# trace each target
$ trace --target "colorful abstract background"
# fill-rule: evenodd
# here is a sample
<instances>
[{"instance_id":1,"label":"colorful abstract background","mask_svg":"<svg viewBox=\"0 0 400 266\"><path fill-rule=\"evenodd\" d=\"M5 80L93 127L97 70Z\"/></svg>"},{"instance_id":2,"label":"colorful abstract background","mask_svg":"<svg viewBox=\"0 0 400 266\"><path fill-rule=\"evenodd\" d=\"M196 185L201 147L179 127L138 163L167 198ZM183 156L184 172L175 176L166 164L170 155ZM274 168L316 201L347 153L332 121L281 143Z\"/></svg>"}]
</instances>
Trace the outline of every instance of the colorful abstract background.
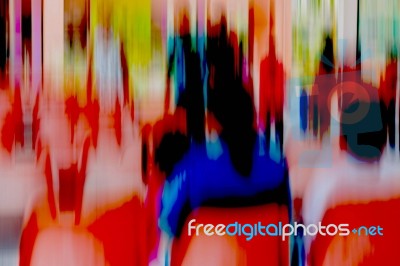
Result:
<instances>
[{"instance_id":1,"label":"colorful abstract background","mask_svg":"<svg viewBox=\"0 0 400 266\"><path fill-rule=\"evenodd\" d=\"M260 265L400 265L398 257L400 206L400 123L399 98L400 0L61 0L0 0L0 265ZM244 236L188 235L188 221L193 219L199 224L259 223L348 224L350 229L362 226L382 226L384 236L350 234L346 236L294 235L284 241L275 236L258 236L249 241Z\"/></svg>"}]
</instances>

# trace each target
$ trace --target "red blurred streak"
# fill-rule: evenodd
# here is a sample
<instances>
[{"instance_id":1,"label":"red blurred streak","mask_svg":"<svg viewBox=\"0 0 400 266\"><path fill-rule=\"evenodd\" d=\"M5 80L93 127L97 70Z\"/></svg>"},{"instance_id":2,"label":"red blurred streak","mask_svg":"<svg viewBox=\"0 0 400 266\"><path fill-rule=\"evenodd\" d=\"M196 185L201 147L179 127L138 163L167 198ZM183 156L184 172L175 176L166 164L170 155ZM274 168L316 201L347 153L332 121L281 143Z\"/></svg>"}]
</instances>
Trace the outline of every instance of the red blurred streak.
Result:
<instances>
[{"instance_id":1,"label":"red blurred streak","mask_svg":"<svg viewBox=\"0 0 400 266\"><path fill-rule=\"evenodd\" d=\"M54 190L53 183L53 177L52 173L50 156L47 152L45 164L45 174L47 189L47 199L50 209L50 211L52 219L55 219L56 217L56 206Z\"/></svg>"},{"instance_id":2,"label":"red blurred streak","mask_svg":"<svg viewBox=\"0 0 400 266\"><path fill-rule=\"evenodd\" d=\"M115 209L109 211L100 217L92 224L87 229L98 239L103 243L106 260L112 265L119 265L123 266L128 265L149 265L146 256L146 230L143 230L144 226L144 215L142 205L138 198L135 197L121 206Z\"/></svg>"},{"instance_id":3,"label":"red blurred streak","mask_svg":"<svg viewBox=\"0 0 400 266\"><path fill-rule=\"evenodd\" d=\"M36 212L35 212L33 213L32 213L25 227L22 232L20 244L19 261L19 265L22 266L30 266L31 264L31 260L35 242L39 231L37 216Z\"/></svg>"},{"instance_id":4,"label":"red blurred streak","mask_svg":"<svg viewBox=\"0 0 400 266\"><path fill-rule=\"evenodd\" d=\"M196 237L193 232L192 236L188 236L188 221L195 219L197 224L223 224L227 225L236 222L243 224L247 223L252 224L260 222L264 225L271 223L277 224L281 222L284 224L289 222L288 215L288 211L286 207L275 204L269 204L257 207L237 208L209 208L203 207L193 212L187 219L180 238L175 238L173 244L171 254L171 266L181 265L185 258L186 253L191 241ZM246 254L245 265L259 265L263 264L274 265L289 265L289 241L282 241L279 236L256 236L250 241L246 241L246 236L241 236L231 237L234 245ZM221 256L232 256L232 254L221 254Z\"/></svg>"},{"instance_id":5,"label":"red blurred streak","mask_svg":"<svg viewBox=\"0 0 400 266\"><path fill-rule=\"evenodd\" d=\"M87 164L89 155L89 152L91 144L91 138L87 137L83 145L83 149L80 169L77 176L75 192L75 224L78 225L80 224L81 216L83 201L83 196L86 177Z\"/></svg>"},{"instance_id":6,"label":"red blurred streak","mask_svg":"<svg viewBox=\"0 0 400 266\"><path fill-rule=\"evenodd\" d=\"M397 60L391 60L386 66L385 73L385 77L381 76L380 81L379 92L381 100L383 100L386 106L387 107L388 107L391 100L395 100L396 98L396 93L397 71Z\"/></svg>"},{"instance_id":7,"label":"red blurred streak","mask_svg":"<svg viewBox=\"0 0 400 266\"><path fill-rule=\"evenodd\" d=\"M121 105L119 100L117 97L115 104L115 109L113 117L114 119L114 126L116 138L117 142L119 146L121 145L122 137L122 122Z\"/></svg>"},{"instance_id":8,"label":"red blurred streak","mask_svg":"<svg viewBox=\"0 0 400 266\"><path fill-rule=\"evenodd\" d=\"M274 28L274 19L272 14L270 17L270 25L271 31L269 35L269 51L267 56L261 60L260 71L260 100L259 104L260 112L260 123L263 129L267 128L267 114L271 114L272 118L276 121L282 121L283 117L284 95L284 84L285 80L283 64L277 59L275 45L275 39L272 31Z\"/></svg>"},{"instance_id":9,"label":"red blurred streak","mask_svg":"<svg viewBox=\"0 0 400 266\"><path fill-rule=\"evenodd\" d=\"M372 201L368 203L348 204L342 204L327 210L322 221L322 225L333 224L337 225L342 223L349 224L349 229L357 228L361 226L382 226L384 235L382 236L373 236L369 237L373 252L364 258L358 265L392 265L394 261L398 261L397 250L397 243L400 236L397 217L389 215L388 214L400 208L400 199L396 198L388 201ZM331 245L334 238L333 236L323 236L317 235L316 239L312 242L308 259L310 265L314 266L323 265L324 260L329 250L336 248ZM347 258L356 257L358 252L363 253L362 247L356 246L348 246L348 249L343 249L342 256ZM352 237L361 237L350 232L350 235L346 237L342 236L335 236L343 238L343 241L348 241ZM340 264L342 262L338 260L336 263Z\"/></svg>"}]
</instances>

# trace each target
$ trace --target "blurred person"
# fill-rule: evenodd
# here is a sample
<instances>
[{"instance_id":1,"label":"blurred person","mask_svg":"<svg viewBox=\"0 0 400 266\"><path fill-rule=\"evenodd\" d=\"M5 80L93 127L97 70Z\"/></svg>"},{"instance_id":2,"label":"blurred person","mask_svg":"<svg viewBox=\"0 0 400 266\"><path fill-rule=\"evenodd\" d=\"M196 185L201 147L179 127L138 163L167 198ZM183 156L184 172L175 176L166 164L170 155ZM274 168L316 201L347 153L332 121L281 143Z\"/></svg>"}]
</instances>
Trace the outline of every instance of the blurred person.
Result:
<instances>
[{"instance_id":1,"label":"blurred person","mask_svg":"<svg viewBox=\"0 0 400 266\"><path fill-rule=\"evenodd\" d=\"M190 30L190 18L188 13L185 9L179 14L180 20L173 36L169 39L171 47L168 59L168 69L166 85L167 89L165 99L166 111L168 111L170 102L171 95L175 95L174 103L176 107L186 111L186 124L188 136L190 140L200 143L204 141L205 137L205 102L203 90L203 86L205 77L202 63L200 53L203 48L195 45L197 44L192 42L193 39L197 40L201 36L192 36ZM172 93L170 86L170 81L173 74L175 81L175 93Z\"/></svg>"},{"instance_id":2,"label":"blurred person","mask_svg":"<svg viewBox=\"0 0 400 266\"><path fill-rule=\"evenodd\" d=\"M91 4L86 0L68 0L64 2L65 9L64 24L67 30L67 34L66 39L68 43L68 48L73 50L77 44L84 50L87 46L87 35L89 28L89 20L90 16L89 12L90 8L89 4Z\"/></svg>"},{"instance_id":3,"label":"blurred person","mask_svg":"<svg viewBox=\"0 0 400 266\"><path fill-rule=\"evenodd\" d=\"M179 237L186 219L192 210L204 205L230 207L249 206L271 202L287 205L290 199L287 180L287 165L283 158L274 161L265 150L265 142L257 134L254 127L254 108L251 97L243 86L241 71L236 72L234 60L236 51L242 54L241 45L235 47L230 41L224 16L220 25L208 39L207 54L208 67L210 71L208 94L208 113L207 117L208 129L218 135L206 142L200 143L188 142L182 133L175 133L175 138L164 138L156 150L155 157L160 169L165 172L167 177L162 194L162 207L160 217L160 227L170 235ZM241 61L242 56L238 54Z\"/></svg>"},{"instance_id":4,"label":"blurred person","mask_svg":"<svg viewBox=\"0 0 400 266\"><path fill-rule=\"evenodd\" d=\"M92 63L94 68L88 71L93 71L95 84L95 88L97 92L100 104L100 109L106 113L115 112L115 107L117 102L124 105L129 102L128 73L126 58L123 43L121 42L118 30L116 32L112 25L113 13L113 2L109 0L99 1L99 23L94 30L94 42L91 49L91 55L89 64L92 68Z\"/></svg>"},{"instance_id":5,"label":"blurred person","mask_svg":"<svg viewBox=\"0 0 400 266\"><path fill-rule=\"evenodd\" d=\"M86 92L87 55L86 51L89 27L89 12L90 8L87 0L69 0L64 2L64 26L66 30L65 38L64 63L65 67L64 72L66 76L65 80L67 103L69 102L76 101L76 105L84 103L86 95L84 92ZM76 119L71 118L73 121L70 122L74 125L76 124ZM78 109L76 106L74 109Z\"/></svg>"},{"instance_id":6,"label":"blurred person","mask_svg":"<svg viewBox=\"0 0 400 266\"><path fill-rule=\"evenodd\" d=\"M323 139L325 135L329 133L331 118L329 105L330 103L328 97L333 89L337 85L337 80L335 76L334 41L329 33L325 35L323 50L320 56L320 60L317 73L312 88L311 96L309 96L310 115L313 134L321 140Z\"/></svg>"},{"instance_id":7,"label":"blurred person","mask_svg":"<svg viewBox=\"0 0 400 266\"><path fill-rule=\"evenodd\" d=\"M354 93L350 101L344 98L340 116L341 134L341 140L335 138L330 148L324 147L319 155L317 164L330 163L330 167L314 169L304 193L301 216L305 225L322 223L323 225L332 224L348 224L349 231L364 225L368 227L379 225L384 229L384 236L371 237L364 235L359 235L351 231L349 236L306 236L304 241L306 250L308 263L315 265L323 265L327 263L342 264L346 263L353 264L374 265L379 262L389 264L395 260L395 248L399 234L397 234L396 225L391 214L392 210L398 208L400 203L400 184L397 180L398 167L390 164L384 150L387 140L387 125L384 107L379 101L378 91L370 85L361 81L361 75L355 73L356 78L352 80L354 86L360 86L364 93ZM368 98L362 96L366 93ZM345 85L351 86L349 82Z\"/></svg>"},{"instance_id":8,"label":"blurred person","mask_svg":"<svg viewBox=\"0 0 400 266\"><path fill-rule=\"evenodd\" d=\"M112 120L118 145L121 145L122 137L122 110L130 104L129 91L129 80L128 65L124 45L120 38L118 29L116 33L112 25L113 11L113 2L109 0L105 0L98 3L99 24L94 28L94 40L89 49L89 64L87 90L87 102L86 106L87 114L95 136L98 136L99 123L97 122L102 116ZM95 113L104 114L99 116Z\"/></svg>"},{"instance_id":9,"label":"blurred person","mask_svg":"<svg viewBox=\"0 0 400 266\"><path fill-rule=\"evenodd\" d=\"M270 148L272 122L275 126L275 130L276 134L275 138L279 144L280 153L283 153L283 138L284 134L283 129L283 116L285 76L283 64L278 60L275 45L275 28L273 15L270 15L270 33L268 37L268 46L269 48L268 55L261 60L260 71L260 112L262 127L265 131L267 148ZM273 5L271 7L272 10Z\"/></svg>"}]
</instances>

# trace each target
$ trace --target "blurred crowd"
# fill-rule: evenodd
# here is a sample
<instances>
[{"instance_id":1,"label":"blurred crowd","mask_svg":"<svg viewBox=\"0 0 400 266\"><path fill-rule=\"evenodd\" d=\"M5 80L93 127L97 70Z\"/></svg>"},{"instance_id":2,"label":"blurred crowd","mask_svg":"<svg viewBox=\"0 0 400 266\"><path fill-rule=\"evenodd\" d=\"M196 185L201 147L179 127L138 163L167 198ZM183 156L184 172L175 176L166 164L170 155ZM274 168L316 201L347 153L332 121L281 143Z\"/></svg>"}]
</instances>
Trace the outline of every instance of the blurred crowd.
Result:
<instances>
[{"instance_id":1,"label":"blurred crowd","mask_svg":"<svg viewBox=\"0 0 400 266\"><path fill-rule=\"evenodd\" d=\"M1 0L0 5L0 265L334 265L396 265L396 245L399 233L396 227L396 210L400 209L399 68L400 30L399 23L400 1L346 0L237 0L142 0ZM247 242L246 236L188 236L188 221L193 219L202 224L250 223L349 224L350 229L362 226L381 226L385 233L382 237L351 235L347 236L295 235L283 242L280 237L258 236Z\"/></svg>"}]
</instances>

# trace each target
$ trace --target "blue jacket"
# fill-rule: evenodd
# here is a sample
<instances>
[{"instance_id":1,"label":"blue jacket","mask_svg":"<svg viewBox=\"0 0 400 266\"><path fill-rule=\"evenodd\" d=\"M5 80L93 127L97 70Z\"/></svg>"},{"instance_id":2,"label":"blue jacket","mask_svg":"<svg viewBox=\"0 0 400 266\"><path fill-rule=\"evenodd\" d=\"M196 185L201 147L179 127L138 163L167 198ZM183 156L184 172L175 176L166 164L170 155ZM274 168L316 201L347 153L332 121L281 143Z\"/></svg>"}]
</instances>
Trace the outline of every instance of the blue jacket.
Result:
<instances>
[{"instance_id":1,"label":"blue jacket","mask_svg":"<svg viewBox=\"0 0 400 266\"><path fill-rule=\"evenodd\" d=\"M188 207L193 210L203 205L205 202L222 200L225 198L247 198L263 192L275 189L283 183L285 175L286 162L283 158L276 162L269 155L263 151L262 145L256 145L253 154L253 165L252 170L249 176L243 176L236 171L231 161L227 145L221 141L219 155L211 159L210 154L207 150L206 145L192 144L188 152L180 162L175 166L171 175L167 178L162 195L162 204L160 218L159 222L162 229L171 235L177 235L180 230L180 220L183 213Z\"/></svg>"}]
</instances>

